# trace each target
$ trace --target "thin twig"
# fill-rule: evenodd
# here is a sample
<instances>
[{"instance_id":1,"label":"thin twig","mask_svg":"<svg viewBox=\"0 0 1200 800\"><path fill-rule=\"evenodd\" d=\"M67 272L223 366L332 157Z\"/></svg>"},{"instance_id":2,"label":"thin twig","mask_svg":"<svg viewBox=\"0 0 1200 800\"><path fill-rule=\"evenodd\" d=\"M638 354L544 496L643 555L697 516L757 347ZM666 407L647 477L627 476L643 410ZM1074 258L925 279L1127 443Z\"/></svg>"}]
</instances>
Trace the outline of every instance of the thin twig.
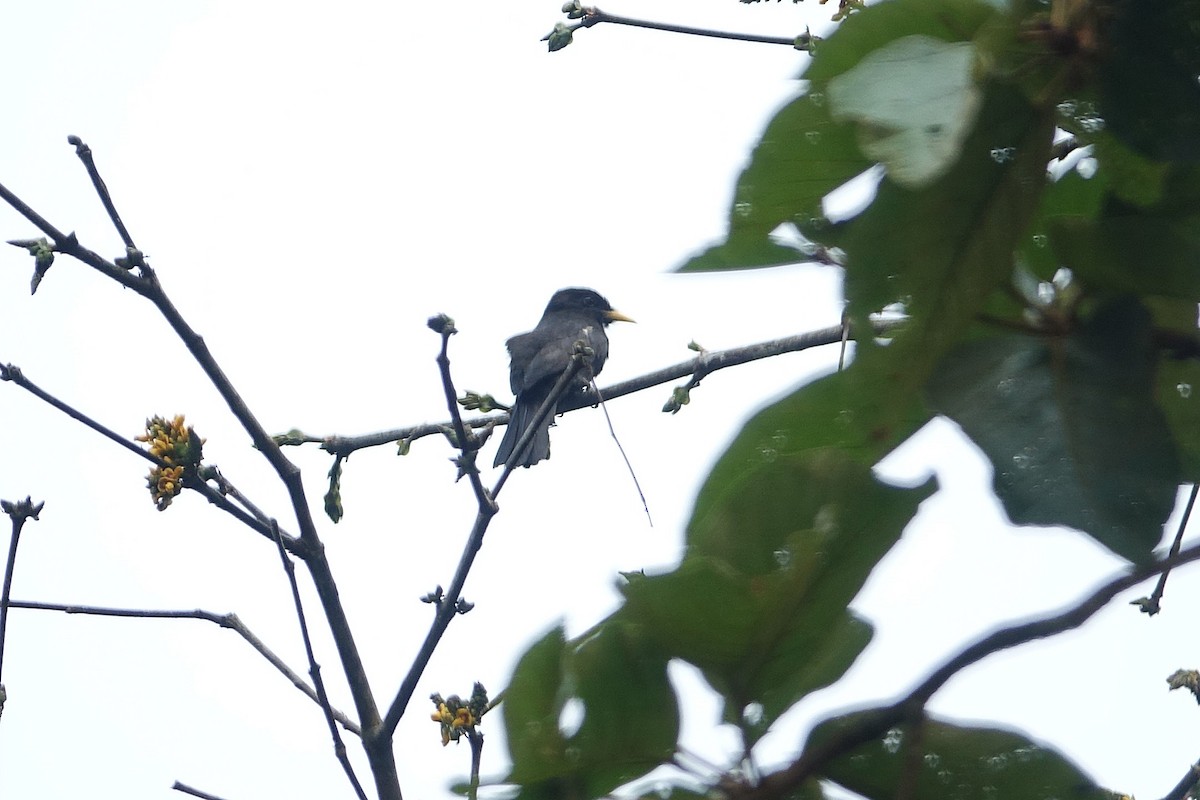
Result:
<instances>
[{"instance_id":1,"label":"thin twig","mask_svg":"<svg viewBox=\"0 0 1200 800\"><path fill-rule=\"evenodd\" d=\"M91 148L77 136L68 136L68 143L75 147L77 155L83 163L91 181L114 226L128 250L137 250L135 245L116 209L107 186L100 175L95 164Z\"/></svg>"},{"instance_id":2,"label":"thin twig","mask_svg":"<svg viewBox=\"0 0 1200 800\"><path fill-rule=\"evenodd\" d=\"M468 800L478 800L478 790L480 783L480 777L482 754L484 739L484 734L476 729L472 729L466 733L471 750L471 763L470 780L467 794Z\"/></svg>"},{"instance_id":3,"label":"thin twig","mask_svg":"<svg viewBox=\"0 0 1200 800\"><path fill-rule=\"evenodd\" d=\"M448 590L438 598L435 616L427 635L388 709L381 726L383 733L390 736L400 721L432 655L453 618L464 611L460 603L462 590L491 520L498 511L494 499L498 496L512 471L522 449L532 438L534 430L549 415L553 413L558 401L574 382L577 375L584 366L584 354L577 351L534 416L528 429L514 447L514 456L505 467L489 496L492 502L479 504L477 514Z\"/></svg>"},{"instance_id":4,"label":"thin twig","mask_svg":"<svg viewBox=\"0 0 1200 800\"><path fill-rule=\"evenodd\" d=\"M203 494L208 500L266 538L272 537L269 521L261 511L220 474L216 467L209 465L201 468L204 475L218 483L216 488L209 486L203 476L185 476L185 487ZM135 442L126 438L28 380L21 369L11 364L0 364L0 381L10 382L29 392L39 399L116 443L154 464L161 466L161 462ZM285 545L289 551L303 558L308 549L293 536L281 531ZM233 506L224 495L233 496L246 510Z\"/></svg>"},{"instance_id":5,"label":"thin twig","mask_svg":"<svg viewBox=\"0 0 1200 800\"><path fill-rule=\"evenodd\" d=\"M176 791L196 797L202 800L224 800L223 798L191 787L176 780L171 788Z\"/></svg>"},{"instance_id":6,"label":"thin twig","mask_svg":"<svg viewBox=\"0 0 1200 800\"><path fill-rule=\"evenodd\" d=\"M54 396L48 393L26 378L21 368L11 364L0 364L0 381L10 382L32 394L39 399L133 453L156 465L161 465L158 459L153 456L135 442L119 434Z\"/></svg>"},{"instance_id":7,"label":"thin twig","mask_svg":"<svg viewBox=\"0 0 1200 800\"><path fill-rule=\"evenodd\" d=\"M143 282L140 277L118 267L112 262L81 246L73 233L64 234L24 202L8 188L0 184L0 197L52 240L55 251L70 255L85 263L128 288L146 296L143 287Z\"/></svg>"},{"instance_id":8,"label":"thin twig","mask_svg":"<svg viewBox=\"0 0 1200 800\"><path fill-rule=\"evenodd\" d=\"M460 474L466 474L480 508L489 507L493 515L496 510L494 501L483 485L476 462L479 444L475 436L469 433L462 419L457 400L457 394L452 377L448 352L449 338L458 332L449 317L442 315L430 319L430 325L441 335L441 347L436 360L438 366L456 440L456 444L461 454L458 460Z\"/></svg>"},{"instance_id":9,"label":"thin twig","mask_svg":"<svg viewBox=\"0 0 1200 800\"><path fill-rule=\"evenodd\" d=\"M276 523L272 519L272 529L283 568L289 583L307 660L309 664L309 673L334 743L335 754L355 792L359 800L366 800L366 795L348 758L346 748L338 730L322 677L320 667L315 657L293 564L285 548Z\"/></svg>"},{"instance_id":10,"label":"thin twig","mask_svg":"<svg viewBox=\"0 0 1200 800\"><path fill-rule=\"evenodd\" d=\"M206 483L211 480L217 492L224 496L231 497L259 523L268 529L268 536L278 531L283 537L286 545L294 542L293 538L284 533L279 529L276 521L271 518L246 496L230 481L225 477L215 465L202 465L200 478Z\"/></svg>"},{"instance_id":11,"label":"thin twig","mask_svg":"<svg viewBox=\"0 0 1200 800\"><path fill-rule=\"evenodd\" d=\"M17 502L5 501L0 502L0 507L10 517L11 523L10 545L9 545L2 587L0 587L0 712L4 703L2 677L7 626L7 618L10 605L11 589L20 534L28 518L37 519L44 503L34 505L28 495L25 500Z\"/></svg>"},{"instance_id":12,"label":"thin twig","mask_svg":"<svg viewBox=\"0 0 1200 800\"><path fill-rule=\"evenodd\" d=\"M737 33L641 20L609 14L597 8L589 7L584 9L585 15L579 22L569 27L573 30L590 27L605 22L615 24L690 35L748 42L784 45L796 48L806 37L784 37ZM551 34L547 34L541 41L549 39Z\"/></svg>"},{"instance_id":13,"label":"thin twig","mask_svg":"<svg viewBox=\"0 0 1200 800\"><path fill-rule=\"evenodd\" d=\"M1187 773L1180 780L1161 800L1184 800L1189 797L1191 791L1200 781L1200 761L1190 766Z\"/></svg>"},{"instance_id":14,"label":"thin twig","mask_svg":"<svg viewBox=\"0 0 1200 800\"><path fill-rule=\"evenodd\" d=\"M253 442L275 471L287 490L304 547L300 553L309 571L322 605L364 731L363 741L380 800L402 800L391 739L379 736L381 719L352 630L316 528L298 467L291 463L264 429L217 362L204 341L186 321L165 293L154 270L142 260L136 275L82 247L73 235L64 235L6 188L0 185L0 196L54 240L55 250L77 258L151 301L188 350Z\"/></svg>"},{"instance_id":15,"label":"thin twig","mask_svg":"<svg viewBox=\"0 0 1200 800\"><path fill-rule=\"evenodd\" d=\"M26 601L12 601L9 606L21 609L51 611L73 614L130 618L165 619L195 619L210 622L237 633L297 688L314 702L320 704L316 691L243 623L236 614L219 614L200 609L190 610L166 610L132 609ZM344 729L356 735L361 735L360 726L343 712L333 709L333 716Z\"/></svg>"},{"instance_id":16,"label":"thin twig","mask_svg":"<svg viewBox=\"0 0 1200 800\"><path fill-rule=\"evenodd\" d=\"M1148 598L1143 598L1133 601L1132 604L1137 605L1145 613L1152 616L1160 612L1160 602L1165 592L1165 586L1170 572L1169 568L1160 574L1155 589ZM1180 549L1183 536L1200 491L1200 484L1193 485L1168 556L1176 556Z\"/></svg>"}]
</instances>

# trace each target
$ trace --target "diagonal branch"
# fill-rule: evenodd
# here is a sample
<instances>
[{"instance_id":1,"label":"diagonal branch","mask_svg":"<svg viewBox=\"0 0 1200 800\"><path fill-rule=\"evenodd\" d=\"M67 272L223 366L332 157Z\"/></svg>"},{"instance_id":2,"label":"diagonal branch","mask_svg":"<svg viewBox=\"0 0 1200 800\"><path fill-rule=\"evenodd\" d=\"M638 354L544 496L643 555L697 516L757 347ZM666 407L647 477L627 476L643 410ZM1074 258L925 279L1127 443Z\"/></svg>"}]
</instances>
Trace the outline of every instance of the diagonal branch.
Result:
<instances>
[{"instance_id":1,"label":"diagonal branch","mask_svg":"<svg viewBox=\"0 0 1200 800\"><path fill-rule=\"evenodd\" d=\"M277 526L272 520L272 526L281 563L288 581L300 627L303 644L318 702L324 714L334 745L335 754L359 800L367 800L365 793L355 772L349 761L344 743L337 729L333 712L313 649L299 588L295 575L295 567L286 550Z\"/></svg>"},{"instance_id":2,"label":"diagonal branch","mask_svg":"<svg viewBox=\"0 0 1200 800\"><path fill-rule=\"evenodd\" d=\"M811 46L811 34L803 34L798 37L784 37L750 34L746 34L643 20L609 14L596 7L579 7L579 9L583 14L581 21L568 27L573 31L582 28L589 28L600 23L606 22L619 25L698 36L759 43L785 45L796 49L807 50ZM552 34L547 34L541 41L549 40Z\"/></svg>"},{"instance_id":3,"label":"diagonal branch","mask_svg":"<svg viewBox=\"0 0 1200 800\"><path fill-rule=\"evenodd\" d=\"M205 496L210 502L233 516L248 527L269 539L273 539L272 527L269 519L212 465L201 466L201 475L193 477L185 476L185 486ZM29 392L39 399L133 453L160 467L162 462L135 442L125 437L33 383L18 366L10 364L0 364L0 382L9 382ZM288 551L302 557L304 548L296 538L284 532L279 532ZM236 506L228 500L228 496L234 497L241 507ZM208 485L207 480L213 480L218 486Z\"/></svg>"},{"instance_id":4,"label":"diagonal branch","mask_svg":"<svg viewBox=\"0 0 1200 800\"><path fill-rule=\"evenodd\" d=\"M364 745L381 800L400 800L399 780L390 741L378 738L380 716L354 636L314 522L298 468L288 460L251 411L200 336L186 321L164 291L155 272L143 258L137 258L137 273L124 269L81 246L75 236L63 234L5 187L0 184L0 196L55 241L53 249L82 261L150 300L183 343L255 445L275 471L287 490L305 549L303 556L323 607L364 732Z\"/></svg>"},{"instance_id":5,"label":"diagonal branch","mask_svg":"<svg viewBox=\"0 0 1200 800\"><path fill-rule=\"evenodd\" d=\"M999 629L968 646L948 660L902 699L863 717L854 725L846 728L819 744L805 749L791 765L777 772L765 776L757 786L741 788L732 795L736 800L772 800L789 796L805 781L820 776L825 765L864 744L874 741L895 725L919 716L930 698L947 682L965 668L997 652L1078 628L1121 593L1164 571L1200 559L1200 543L1160 561L1133 568L1125 574L1111 579L1063 612Z\"/></svg>"},{"instance_id":6,"label":"diagonal branch","mask_svg":"<svg viewBox=\"0 0 1200 800\"><path fill-rule=\"evenodd\" d=\"M485 489L479 497L478 512L448 590L443 594L438 592L433 595L437 610L429 631L383 720L383 730L388 736L395 730L433 653L453 618L470 610L471 605L460 602L462 590L491 520L499 509L493 499L498 496L514 467L515 456L506 466L489 496ZM577 348L569 363L534 416L529 428L513 448L517 456L532 438L533 432L543 419L554 412L557 402L570 388L579 372L585 367L584 354ZM451 388L447 397L452 416L457 414L455 396Z\"/></svg>"},{"instance_id":7,"label":"diagonal branch","mask_svg":"<svg viewBox=\"0 0 1200 800\"><path fill-rule=\"evenodd\" d=\"M57 611L62 613L131 618L169 619L195 619L207 621L237 633L297 688L313 701L319 703L317 693L300 675L295 672L242 622L236 614L219 614L199 609L191 610L156 610L132 609L25 601L11 601L8 607L32 610ZM341 711L333 710L333 716L345 730L361 736L360 726Z\"/></svg>"}]
</instances>

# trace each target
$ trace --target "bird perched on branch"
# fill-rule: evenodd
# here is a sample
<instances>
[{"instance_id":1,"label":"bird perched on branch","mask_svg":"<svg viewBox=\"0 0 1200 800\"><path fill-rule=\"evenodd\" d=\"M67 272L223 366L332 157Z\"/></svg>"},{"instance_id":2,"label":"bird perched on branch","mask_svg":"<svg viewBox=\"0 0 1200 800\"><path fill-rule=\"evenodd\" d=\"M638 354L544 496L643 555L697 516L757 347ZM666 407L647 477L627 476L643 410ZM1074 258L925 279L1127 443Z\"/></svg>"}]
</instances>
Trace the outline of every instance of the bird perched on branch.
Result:
<instances>
[{"instance_id":1,"label":"bird perched on branch","mask_svg":"<svg viewBox=\"0 0 1200 800\"><path fill-rule=\"evenodd\" d=\"M513 336L506 343L511 357L510 384L516 399L510 412L510 421L496 456L494 465L530 466L549 457L549 429L558 408L546 415L537 427L533 438L520 454L513 451L523 433L532 426L538 410L549 396L554 386L569 365L577 341L592 351L585 368L577 374L574 384L564 392L557 405L579 393L603 368L609 349L605 328L611 321L634 321L613 309L607 300L593 290L581 288L567 288L554 293L536 327L531 331Z\"/></svg>"}]
</instances>

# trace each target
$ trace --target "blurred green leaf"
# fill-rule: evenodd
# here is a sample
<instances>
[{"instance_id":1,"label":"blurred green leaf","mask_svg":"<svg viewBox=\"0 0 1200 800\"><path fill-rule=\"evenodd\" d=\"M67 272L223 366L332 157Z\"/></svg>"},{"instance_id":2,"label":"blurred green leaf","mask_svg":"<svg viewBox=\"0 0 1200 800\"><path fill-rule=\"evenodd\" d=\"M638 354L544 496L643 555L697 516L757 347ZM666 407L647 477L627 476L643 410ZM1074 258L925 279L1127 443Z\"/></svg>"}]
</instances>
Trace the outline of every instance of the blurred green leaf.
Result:
<instances>
[{"instance_id":1,"label":"blurred green leaf","mask_svg":"<svg viewBox=\"0 0 1200 800\"><path fill-rule=\"evenodd\" d=\"M750 703L761 704L761 718L747 720L761 731L801 697L839 678L870 640L871 627L846 610L873 568L899 537L920 502L934 490L932 482L912 491L888 487L875 480L867 467L828 451L762 459L730 484L709 484L702 494L688 532L688 555L675 572L633 580L626 588L626 612L673 655L697 665L726 700L726 720L739 721Z\"/></svg>"},{"instance_id":2,"label":"blurred green leaf","mask_svg":"<svg viewBox=\"0 0 1200 800\"><path fill-rule=\"evenodd\" d=\"M1181 479L1190 482L1200 482L1200 361L1193 357L1181 357L1167 346L1161 354L1156 376L1155 398L1165 417L1181 462ZM1160 297L1150 297L1143 300L1151 313L1156 337L1165 345L1168 338L1194 343L1200 339L1197 321L1197 305L1190 301Z\"/></svg>"},{"instance_id":3,"label":"blurred green leaf","mask_svg":"<svg viewBox=\"0 0 1200 800\"><path fill-rule=\"evenodd\" d=\"M807 226L810 219L822 217L821 200L826 194L869 167L872 162L860 153L854 139L852 127L832 121L823 93L801 96L779 111L764 132L752 156L751 163L739 178L729 218L729 232L724 243L692 258L679 269L683 272L774 266L802 261L804 256L800 251L771 241L768 236L782 224L790 222Z\"/></svg>"},{"instance_id":4,"label":"blurred green leaf","mask_svg":"<svg viewBox=\"0 0 1200 800\"><path fill-rule=\"evenodd\" d=\"M531 647L522 658L505 693L504 718L513 765L507 781L521 785L521 798L600 797L671 759L678 735L679 715L676 699L666 675L666 660L638 628L614 616L579 641L566 642L559 627ZM583 704L583 720L578 730L568 737L558 727L566 702L573 697Z\"/></svg>"},{"instance_id":5,"label":"blurred green leaf","mask_svg":"<svg viewBox=\"0 0 1200 800\"><path fill-rule=\"evenodd\" d=\"M562 626L555 628L528 649L519 661L510 684L504 694L503 715L509 751L513 764L508 780L526 785L534 784L567 773L565 738L557 726L566 699L562 687L565 657L567 646Z\"/></svg>"},{"instance_id":6,"label":"blurred green leaf","mask_svg":"<svg viewBox=\"0 0 1200 800\"><path fill-rule=\"evenodd\" d=\"M1105 130L1094 137L1095 145L1093 152L1100 168L1092 180L1100 179L1100 184L1111 191L1113 195L1123 201L1134 205L1147 206L1159 201L1169 169L1167 164L1149 159L1129 148Z\"/></svg>"},{"instance_id":7,"label":"blurred green leaf","mask_svg":"<svg viewBox=\"0 0 1200 800\"><path fill-rule=\"evenodd\" d=\"M1063 525L1083 530L1120 556L1139 563L1148 560L1174 503L1180 473L1170 432L1154 397L1157 354L1152 346L1149 314L1137 301L1127 298L1103 306L1078 331L1061 338L1001 334L965 344L946 358L928 384L932 406L954 419L985 452L995 467L994 486L1010 518L1017 524Z\"/></svg>"},{"instance_id":8,"label":"blurred green leaf","mask_svg":"<svg viewBox=\"0 0 1200 800\"><path fill-rule=\"evenodd\" d=\"M807 234L822 228L822 200L827 194L869 168L876 160L861 152L854 125L837 122L831 117L827 82L853 68L873 51L905 36L919 35L949 42L968 42L982 24L997 14L996 9L981 0L898 0L872 7L847 19L828 40L823 40L805 77L812 82L811 90L782 109L769 124L753 154L750 164L739 179L729 217L729 232L725 241L688 260L679 271L697 271L774 266L803 261L803 251L771 241L768 236L782 224L791 223ZM844 103L852 103L873 81L840 93ZM874 142L882 132L878 125L860 126L859 134ZM928 70L930 80L943 80L944 69ZM913 85L903 86L904 98L911 94ZM821 236L821 244L837 244L830 238Z\"/></svg>"},{"instance_id":9,"label":"blurred green leaf","mask_svg":"<svg viewBox=\"0 0 1200 800\"><path fill-rule=\"evenodd\" d=\"M1092 289L1166 295L1195 302L1200 301L1200 192L1200 169L1176 169L1166 177L1161 195L1153 205L1140 207L1109 196L1097 218L1066 216L1052 222L1051 231L1055 255Z\"/></svg>"},{"instance_id":10,"label":"blurred green leaf","mask_svg":"<svg viewBox=\"0 0 1200 800\"><path fill-rule=\"evenodd\" d=\"M1050 115L1033 111L1021 93L1010 87L991 85L987 89L979 118L957 164L933 185L917 190L905 189L885 177L870 208L849 222L842 244L847 254L846 293L852 315L858 320L890 303L902 302L919 323L902 337L917 340L909 353L925 361L929 354L943 351L946 341L959 335L991 291L1007 282L1013 267L1013 253L1039 204L1049 150L1051 125Z\"/></svg>"},{"instance_id":11,"label":"blurred green leaf","mask_svg":"<svg viewBox=\"0 0 1200 800\"><path fill-rule=\"evenodd\" d=\"M1015 731L961 725L928 718L917 731L898 727L888 731L881 739L864 744L825 765L822 776L870 800L894 800L908 763L914 763L913 747L917 747L915 784L909 794L922 800L978 800L1052 798L1079 800L1111 800L1116 796L1098 787L1088 776L1059 753ZM862 711L823 722L811 733L807 747L816 747L857 724L872 711Z\"/></svg>"},{"instance_id":12,"label":"blurred green leaf","mask_svg":"<svg viewBox=\"0 0 1200 800\"><path fill-rule=\"evenodd\" d=\"M675 694L666 673L667 659L661 653L661 643L649 639L639 626L626 624L627 617L611 618L581 640L572 653L570 672L577 696L584 704L584 720L578 732L568 740L568 758L577 750L588 797L598 797L668 761L675 751L679 730L679 711Z\"/></svg>"},{"instance_id":13,"label":"blurred green leaf","mask_svg":"<svg viewBox=\"0 0 1200 800\"><path fill-rule=\"evenodd\" d=\"M1084 178L1072 169L1057 180L1048 183L1042 195L1035 219L1030 225L1029 234L1023 238L1018 249L1024 266L1040 280L1050 280L1062 264L1053 245L1052 236L1056 235L1055 227L1063 218L1092 219L1100 212L1107 182L1102 172L1089 179Z\"/></svg>"},{"instance_id":14,"label":"blurred green leaf","mask_svg":"<svg viewBox=\"0 0 1200 800\"><path fill-rule=\"evenodd\" d=\"M1200 32L1200 0L1173 0L1169 2L1140 2L1136 0L1116 0L1105 7L1103 22L1099 83L1104 124L1116 136L1149 157L1162 160L1200 161Z\"/></svg>"}]
</instances>

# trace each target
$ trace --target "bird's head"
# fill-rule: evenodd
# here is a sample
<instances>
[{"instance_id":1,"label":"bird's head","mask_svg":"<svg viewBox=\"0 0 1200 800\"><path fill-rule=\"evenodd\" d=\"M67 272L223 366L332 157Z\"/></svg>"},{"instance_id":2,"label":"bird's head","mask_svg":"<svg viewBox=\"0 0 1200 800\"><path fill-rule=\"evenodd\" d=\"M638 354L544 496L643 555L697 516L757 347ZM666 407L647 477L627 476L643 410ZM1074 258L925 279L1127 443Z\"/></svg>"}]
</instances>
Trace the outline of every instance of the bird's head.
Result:
<instances>
[{"instance_id":1,"label":"bird's head","mask_svg":"<svg viewBox=\"0 0 1200 800\"><path fill-rule=\"evenodd\" d=\"M557 291L552 297L544 312L547 315L563 311L582 311L594 314L599 321L606 325L615 321L635 322L633 319L613 309L605 298L593 290L584 288L568 288Z\"/></svg>"}]
</instances>

